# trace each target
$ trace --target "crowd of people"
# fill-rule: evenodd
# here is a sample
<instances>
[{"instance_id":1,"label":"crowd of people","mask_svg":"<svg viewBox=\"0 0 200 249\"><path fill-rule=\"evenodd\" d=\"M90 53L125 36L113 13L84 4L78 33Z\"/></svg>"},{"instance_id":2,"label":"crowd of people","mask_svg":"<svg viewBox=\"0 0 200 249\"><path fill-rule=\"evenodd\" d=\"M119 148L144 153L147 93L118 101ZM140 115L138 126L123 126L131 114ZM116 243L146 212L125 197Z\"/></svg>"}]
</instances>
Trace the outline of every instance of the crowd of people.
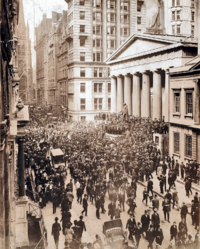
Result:
<instances>
[{"instance_id":1,"label":"crowd of people","mask_svg":"<svg viewBox=\"0 0 200 249\"><path fill-rule=\"evenodd\" d=\"M125 211L125 203L129 206L128 213L130 217L125 225L128 232L128 239L132 241L135 248L139 248L140 238L148 240L148 248L152 249L153 245L162 248L164 237L159 215L159 200L153 190L152 172L156 172L160 187L160 192L165 195L162 205L165 220L170 221L170 214L171 208L180 208L181 218L179 224L173 223L169 232L171 237L169 248L183 248L199 248L199 202L198 193L195 194L192 204L191 212L193 224L197 232L193 239L187 228L186 216L189 212L185 203L180 207L178 199L178 192L175 188L177 175L181 174L185 181L185 186L187 197L191 192L191 182L198 180L195 173L198 168L197 161L192 161L185 165L181 165L170 156L162 157L153 140L153 132L165 133L169 130L163 121L153 121L149 118L131 117L128 121L124 122L121 117L113 114L109 122L89 125L79 123L73 124L66 124L58 120L50 123L48 115L44 115L46 111L34 108L30 111L31 121L26 131L26 139L25 150L28 161L27 166L32 168L39 204L42 209L48 202L52 202L52 212L56 213L57 206L61 206L62 216L62 231L65 236L65 248L80 248L82 236L87 227L83 220L83 215L88 216L88 206L93 204L96 208L96 218L100 219L101 215L107 214L111 220L121 218L121 213ZM135 215L137 208L136 202L138 181L142 181L147 180L147 187L143 192L143 201L147 206L152 205L153 215L149 214L148 208L136 223ZM52 166L49 153L52 148L59 148L64 152L66 165L57 169ZM124 130L123 137L117 137L113 141L104 134L119 124ZM71 221L74 197L83 207L82 214L78 220ZM61 228L57 216L52 227L52 234L55 240L56 248L58 248L59 235ZM88 248L105 248L101 239L98 234L94 243L89 243ZM105 208L105 200L107 194L110 202ZM67 174L70 174L70 180L66 183Z\"/></svg>"}]
</instances>

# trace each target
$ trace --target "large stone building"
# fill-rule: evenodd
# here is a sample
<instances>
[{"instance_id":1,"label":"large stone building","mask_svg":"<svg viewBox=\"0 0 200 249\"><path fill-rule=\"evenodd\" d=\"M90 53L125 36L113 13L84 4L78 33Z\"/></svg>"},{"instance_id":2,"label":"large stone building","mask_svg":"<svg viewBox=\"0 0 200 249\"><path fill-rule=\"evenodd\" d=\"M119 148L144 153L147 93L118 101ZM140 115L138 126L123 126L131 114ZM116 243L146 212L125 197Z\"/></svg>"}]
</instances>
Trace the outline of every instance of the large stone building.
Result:
<instances>
[{"instance_id":1,"label":"large stone building","mask_svg":"<svg viewBox=\"0 0 200 249\"><path fill-rule=\"evenodd\" d=\"M200 92L200 84L199 80L200 76L200 57L199 55L182 66L175 68L170 68L169 72L170 74L170 110L169 108L170 116L169 120L170 126L169 132L170 150L170 155L174 156L175 160L182 162L193 159L200 163L200 98L199 100Z\"/></svg>"},{"instance_id":2,"label":"large stone building","mask_svg":"<svg viewBox=\"0 0 200 249\"><path fill-rule=\"evenodd\" d=\"M0 19L1 23L0 30L0 40L1 44L0 51L0 69L1 73L0 80L0 214L0 248L14 248L28 245L28 234L27 211L27 200L25 196L25 183L24 178L25 174L24 165L24 129L25 125L28 121L28 106L24 106L19 97L19 93L20 83L25 84L21 80L18 73L19 60L18 55L19 42L18 35L19 14L23 14L23 8L21 1L15 0L5 1L7 0L1 0Z\"/></svg>"},{"instance_id":3,"label":"large stone building","mask_svg":"<svg viewBox=\"0 0 200 249\"><path fill-rule=\"evenodd\" d=\"M20 81L20 86L19 91L20 97L25 103L29 103L33 102L33 80L32 63L31 42L30 38L29 37L29 26L27 22L27 27L25 24L23 7L23 3L22 0L20 0L20 9L18 27L18 50L17 48L18 56L18 66Z\"/></svg>"},{"instance_id":4,"label":"large stone building","mask_svg":"<svg viewBox=\"0 0 200 249\"><path fill-rule=\"evenodd\" d=\"M36 40L34 45L36 53L36 92L37 104L39 105L43 105L47 103L48 95L47 88L48 90L48 33L51 27L52 20L49 17L48 19L45 13L41 22L38 27L35 28L35 32Z\"/></svg>"},{"instance_id":5,"label":"large stone building","mask_svg":"<svg viewBox=\"0 0 200 249\"><path fill-rule=\"evenodd\" d=\"M200 36L198 30L200 26L200 5L199 1L196 1L195 12L196 10L196 38L198 38L198 56L188 61L180 67L170 68L169 72L170 76L170 92L169 99L170 97L169 120L169 142L170 146L169 149L170 155L173 155L175 159L181 162L187 162L192 160L196 160L200 164L200 80Z\"/></svg>"},{"instance_id":6,"label":"large stone building","mask_svg":"<svg viewBox=\"0 0 200 249\"><path fill-rule=\"evenodd\" d=\"M66 39L67 32L66 31L68 15L67 16L67 11L64 11L58 27L61 31L61 34L59 46L57 56L57 64L58 62L57 71L57 81L58 97L57 104L61 105L64 107L68 108L68 72L67 68L68 60L68 43Z\"/></svg>"},{"instance_id":7,"label":"large stone building","mask_svg":"<svg viewBox=\"0 0 200 249\"><path fill-rule=\"evenodd\" d=\"M115 1L113 0L104 1L98 0L94 1L84 0L67 0L68 6L68 17L67 40L69 44L68 59L68 114L71 119L76 120L93 120L96 113L101 112L108 112L111 108L111 91L109 73L109 68L104 62L127 38L131 34L137 32L143 33L146 27L145 12L146 14L144 1L139 1L133 0L129 1L119 0Z\"/></svg>"},{"instance_id":8,"label":"large stone building","mask_svg":"<svg viewBox=\"0 0 200 249\"><path fill-rule=\"evenodd\" d=\"M165 121L168 121L169 117L168 110L169 102L168 98L169 92L169 77L168 72L169 68L183 65L188 60L197 54L197 42L188 39L187 42L182 41L182 38L173 36L159 35L144 34L142 35L133 35L121 46L113 54L107 61L107 63L110 67L112 98L112 103L111 112L118 112L122 110L124 101L128 106L129 114L136 115L143 117L149 117L156 118L161 120L164 116Z\"/></svg>"}]
</instances>

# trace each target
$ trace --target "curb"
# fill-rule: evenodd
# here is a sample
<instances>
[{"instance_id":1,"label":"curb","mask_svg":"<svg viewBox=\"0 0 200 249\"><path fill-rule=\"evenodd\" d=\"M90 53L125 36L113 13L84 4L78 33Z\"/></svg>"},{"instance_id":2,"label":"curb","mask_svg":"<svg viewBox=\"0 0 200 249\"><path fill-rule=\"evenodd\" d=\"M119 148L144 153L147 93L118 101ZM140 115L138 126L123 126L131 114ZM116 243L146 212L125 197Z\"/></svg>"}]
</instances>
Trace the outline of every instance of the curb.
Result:
<instances>
[{"instance_id":1,"label":"curb","mask_svg":"<svg viewBox=\"0 0 200 249\"><path fill-rule=\"evenodd\" d=\"M199 192L200 192L200 188L196 187L197 186L192 186L191 188L196 191ZM181 180L177 179L176 181L181 184L184 185L184 182Z\"/></svg>"}]
</instances>

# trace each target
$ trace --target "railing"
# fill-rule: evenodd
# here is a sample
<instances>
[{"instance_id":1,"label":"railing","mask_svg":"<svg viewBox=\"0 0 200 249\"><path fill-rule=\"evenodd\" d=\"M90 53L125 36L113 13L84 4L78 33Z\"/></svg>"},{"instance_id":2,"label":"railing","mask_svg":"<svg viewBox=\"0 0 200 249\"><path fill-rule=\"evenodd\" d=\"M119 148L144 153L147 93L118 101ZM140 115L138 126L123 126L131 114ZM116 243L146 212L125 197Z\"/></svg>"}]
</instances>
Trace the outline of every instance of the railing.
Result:
<instances>
[{"instance_id":1,"label":"railing","mask_svg":"<svg viewBox=\"0 0 200 249\"><path fill-rule=\"evenodd\" d=\"M32 215L32 216L36 216L36 218L41 218L42 216L41 208L36 204L30 202L30 199L28 204L29 206L29 208L28 213Z\"/></svg>"},{"instance_id":2,"label":"railing","mask_svg":"<svg viewBox=\"0 0 200 249\"><path fill-rule=\"evenodd\" d=\"M37 194L35 190L35 184L33 180L32 171L30 167L29 167L28 171L31 184L32 190L34 201L37 201Z\"/></svg>"},{"instance_id":3,"label":"railing","mask_svg":"<svg viewBox=\"0 0 200 249\"><path fill-rule=\"evenodd\" d=\"M45 231L38 243L35 247L34 249L42 249L46 248L47 244L46 241L46 237L47 233Z\"/></svg>"},{"instance_id":4,"label":"railing","mask_svg":"<svg viewBox=\"0 0 200 249\"><path fill-rule=\"evenodd\" d=\"M42 249L46 248L47 244L47 231L45 226L43 217L42 212L40 206L39 206L29 199L28 206L28 213L32 215L33 216L34 216L39 219L39 223L40 229L42 236L40 240L36 246L35 249L37 248L38 249Z\"/></svg>"}]
</instances>

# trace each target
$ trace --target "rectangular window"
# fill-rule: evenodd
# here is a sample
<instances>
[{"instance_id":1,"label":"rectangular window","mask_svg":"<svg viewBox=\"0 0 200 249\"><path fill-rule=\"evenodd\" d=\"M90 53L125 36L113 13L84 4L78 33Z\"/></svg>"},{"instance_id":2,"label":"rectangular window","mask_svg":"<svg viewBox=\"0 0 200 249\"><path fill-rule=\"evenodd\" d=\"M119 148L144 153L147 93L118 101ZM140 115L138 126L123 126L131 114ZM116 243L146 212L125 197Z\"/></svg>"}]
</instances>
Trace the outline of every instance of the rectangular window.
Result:
<instances>
[{"instance_id":1,"label":"rectangular window","mask_svg":"<svg viewBox=\"0 0 200 249\"><path fill-rule=\"evenodd\" d=\"M95 47L95 40L93 40L93 47Z\"/></svg>"},{"instance_id":2,"label":"rectangular window","mask_svg":"<svg viewBox=\"0 0 200 249\"><path fill-rule=\"evenodd\" d=\"M129 32L128 28L124 28L124 36L128 36L129 34L129 33L128 30Z\"/></svg>"},{"instance_id":3,"label":"rectangular window","mask_svg":"<svg viewBox=\"0 0 200 249\"><path fill-rule=\"evenodd\" d=\"M102 110L102 105L103 99L101 98L94 98L94 110Z\"/></svg>"},{"instance_id":4,"label":"rectangular window","mask_svg":"<svg viewBox=\"0 0 200 249\"><path fill-rule=\"evenodd\" d=\"M111 98L108 98L108 109L110 112L111 108Z\"/></svg>"},{"instance_id":5,"label":"rectangular window","mask_svg":"<svg viewBox=\"0 0 200 249\"><path fill-rule=\"evenodd\" d=\"M102 68L99 68L99 77L102 77Z\"/></svg>"},{"instance_id":6,"label":"rectangular window","mask_svg":"<svg viewBox=\"0 0 200 249\"><path fill-rule=\"evenodd\" d=\"M96 61L96 55L97 54L93 53L93 61Z\"/></svg>"},{"instance_id":7,"label":"rectangular window","mask_svg":"<svg viewBox=\"0 0 200 249\"><path fill-rule=\"evenodd\" d=\"M110 30L111 35L115 35L115 27L111 27Z\"/></svg>"},{"instance_id":8,"label":"rectangular window","mask_svg":"<svg viewBox=\"0 0 200 249\"><path fill-rule=\"evenodd\" d=\"M180 14L181 16L181 11L179 11L181 10L177 11L177 20L180 20L181 18Z\"/></svg>"},{"instance_id":9,"label":"rectangular window","mask_svg":"<svg viewBox=\"0 0 200 249\"><path fill-rule=\"evenodd\" d=\"M172 0L172 7L176 6L175 5L175 0Z\"/></svg>"},{"instance_id":10,"label":"rectangular window","mask_svg":"<svg viewBox=\"0 0 200 249\"><path fill-rule=\"evenodd\" d=\"M173 25L172 28L172 34L175 35L175 25Z\"/></svg>"},{"instance_id":11,"label":"rectangular window","mask_svg":"<svg viewBox=\"0 0 200 249\"><path fill-rule=\"evenodd\" d=\"M96 13L96 21L101 21L101 13Z\"/></svg>"},{"instance_id":12,"label":"rectangular window","mask_svg":"<svg viewBox=\"0 0 200 249\"><path fill-rule=\"evenodd\" d=\"M110 9L115 9L115 2L116 1L112 0L110 2Z\"/></svg>"},{"instance_id":13,"label":"rectangular window","mask_svg":"<svg viewBox=\"0 0 200 249\"><path fill-rule=\"evenodd\" d=\"M96 47L100 48L101 46L101 41L102 40L98 39L96 41Z\"/></svg>"},{"instance_id":14,"label":"rectangular window","mask_svg":"<svg viewBox=\"0 0 200 249\"><path fill-rule=\"evenodd\" d=\"M178 113L176 112L180 113L180 93L175 93L175 97L174 95L175 99L174 100L175 106L175 112Z\"/></svg>"},{"instance_id":15,"label":"rectangular window","mask_svg":"<svg viewBox=\"0 0 200 249\"><path fill-rule=\"evenodd\" d=\"M124 10L129 10L129 3L124 3Z\"/></svg>"},{"instance_id":16,"label":"rectangular window","mask_svg":"<svg viewBox=\"0 0 200 249\"><path fill-rule=\"evenodd\" d=\"M85 38L80 38L80 45L81 47L85 47Z\"/></svg>"},{"instance_id":17,"label":"rectangular window","mask_svg":"<svg viewBox=\"0 0 200 249\"><path fill-rule=\"evenodd\" d=\"M97 61L100 62L101 60L101 53L97 53Z\"/></svg>"},{"instance_id":18,"label":"rectangular window","mask_svg":"<svg viewBox=\"0 0 200 249\"><path fill-rule=\"evenodd\" d=\"M180 0L176 0L176 5L179 6L180 6Z\"/></svg>"},{"instance_id":19,"label":"rectangular window","mask_svg":"<svg viewBox=\"0 0 200 249\"><path fill-rule=\"evenodd\" d=\"M85 52L80 52L80 61L85 61Z\"/></svg>"},{"instance_id":20,"label":"rectangular window","mask_svg":"<svg viewBox=\"0 0 200 249\"><path fill-rule=\"evenodd\" d=\"M191 20L194 21L195 21L195 12L193 10L191 13Z\"/></svg>"},{"instance_id":21,"label":"rectangular window","mask_svg":"<svg viewBox=\"0 0 200 249\"><path fill-rule=\"evenodd\" d=\"M85 0L79 0L79 5L84 6L85 4Z\"/></svg>"},{"instance_id":22,"label":"rectangular window","mask_svg":"<svg viewBox=\"0 0 200 249\"><path fill-rule=\"evenodd\" d=\"M102 93L102 91L103 83L94 83L94 93Z\"/></svg>"},{"instance_id":23,"label":"rectangular window","mask_svg":"<svg viewBox=\"0 0 200 249\"><path fill-rule=\"evenodd\" d=\"M188 157L192 157L192 136L190 135L186 135L185 140L186 140L185 143L185 156Z\"/></svg>"},{"instance_id":24,"label":"rectangular window","mask_svg":"<svg viewBox=\"0 0 200 249\"><path fill-rule=\"evenodd\" d=\"M181 26L179 25L177 25L177 34L180 34L181 32Z\"/></svg>"},{"instance_id":25,"label":"rectangular window","mask_svg":"<svg viewBox=\"0 0 200 249\"><path fill-rule=\"evenodd\" d=\"M101 0L93 0L93 7L97 7L97 8L101 7Z\"/></svg>"},{"instance_id":26,"label":"rectangular window","mask_svg":"<svg viewBox=\"0 0 200 249\"><path fill-rule=\"evenodd\" d=\"M111 40L111 48L115 48L115 40Z\"/></svg>"},{"instance_id":27,"label":"rectangular window","mask_svg":"<svg viewBox=\"0 0 200 249\"><path fill-rule=\"evenodd\" d=\"M83 20L85 19L85 12L84 11L80 11L80 19Z\"/></svg>"},{"instance_id":28,"label":"rectangular window","mask_svg":"<svg viewBox=\"0 0 200 249\"><path fill-rule=\"evenodd\" d=\"M186 114L193 114L193 97L192 93L186 93Z\"/></svg>"},{"instance_id":29,"label":"rectangular window","mask_svg":"<svg viewBox=\"0 0 200 249\"><path fill-rule=\"evenodd\" d=\"M191 0L191 7L195 7L195 0Z\"/></svg>"},{"instance_id":30,"label":"rectangular window","mask_svg":"<svg viewBox=\"0 0 200 249\"><path fill-rule=\"evenodd\" d=\"M97 27L93 26L93 34L96 34L96 28Z\"/></svg>"},{"instance_id":31,"label":"rectangular window","mask_svg":"<svg viewBox=\"0 0 200 249\"><path fill-rule=\"evenodd\" d=\"M175 11L172 11L172 21L175 21Z\"/></svg>"},{"instance_id":32,"label":"rectangular window","mask_svg":"<svg viewBox=\"0 0 200 249\"><path fill-rule=\"evenodd\" d=\"M80 108L81 110L85 110L86 108L86 99L84 98L82 99L80 99Z\"/></svg>"},{"instance_id":33,"label":"rectangular window","mask_svg":"<svg viewBox=\"0 0 200 249\"><path fill-rule=\"evenodd\" d=\"M108 83L108 93L111 93L111 83Z\"/></svg>"},{"instance_id":34,"label":"rectangular window","mask_svg":"<svg viewBox=\"0 0 200 249\"><path fill-rule=\"evenodd\" d=\"M96 19L96 14L97 13L93 12L93 21L97 20Z\"/></svg>"},{"instance_id":35,"label":"rectangular window","mask_svg":"<svg viewBox=\"0 0 200 249\"><path fill-rule=\"evenodd\" d=\"M98 77L98 68L94 68L94 77Z\"/></svg>"},{"instance_id":36,"label":"rectangular window","mask_svg":"<svg viewBox=\"0 0 200 249\"><path fill-rule=\"evenodd\" d=\"M129 23L129 16L128 15L124 15L124 23L127 24Z\"/></svg>"},{"instance_id":37,"label":"rectangular window","mask_svg":"<svg viewBox=\"0 0 200 249\"><path fill-rule=\"evenodd\" d=\"M80 91L81 93L85 93L85 83L80 83Z\"/></svg>"},{"instance_id":38,"label":"rectangular window","mask_svg":"<svg viewBox=\"0 0 200 249\"><path fill-rule=\"evenodd\" d=\"M174 132L174 153L175 153L179 154L180 150L179 146L180 142L180 134L178 132Z\"/></svg>"},{"instance_id":39,"label":"rectangular window","mask_svg":"<svg viewBox=\"0 0 200 249\"><path fill-rule=\"evenodd\" d=\"M191 35L194 35L194 25L191 25Z\"/></svg>"},{"instance_id":40,"label":"rectangular window","mask_svg":"<svg viewBox=\"0 0 200 249\"><path fill-rule=\"evenodd\" d=\"M110 20L111 22L115 22L115 15L116 14L112 13L110 15Z\"/></svg>"},{"instance_id":41,"label":"rectangular window","mask_svg":"<svg viewBox=\"0 0 200 249\"><path fill-rule=\"evenodd\" d=\"M101 26L96 26L96 34L99 34L97 35L101 34Z\"/></svg>"},{"instance_id":42,"label":"rectangular window","mask_svg":"<svg viewBox=\"0 0 200 249\"><path fill-rule=\"evenodd\" d=\"M80 77L85 77L85 68L81 68L80 71Z\"/></svg>"},{"instance_id":43,"label":"rectangular window","mask_svg":"<svg viewBox=\"0 0 200 249\"><path fill-rule=\"evenodd\" d=\"M80 25L80 32L83 33L85 32L85 25Z\"/></svg>"},{"instance_id":44,"label":"rectangular window","mask_svg":"<svg viewBox=\"0 0 200 249\"><path fill-rule=\"evenodd\" d=\"M141 24L141 17L137 17L137 24Z\"/></svg>"},{"instance_id":45,"label":"rectangular window","mask_svg":"<svg viewBox=\"0 0 200 249\"><path fill-rule=\"evenodd\" d=\"M141 12L141 7L142 5L141 4L137 4L137 11L140 12Z\"/></svg>"},{"instance_id":46,"label":"rectangular window","mask_svg":"<svg viewBox=\"0 0 200 249\"><path fill-rule=\"evenodd\" d=\"M81 116L81 122L85 122L86 120L86 116Z\"/></svg>"}]
</instances>

